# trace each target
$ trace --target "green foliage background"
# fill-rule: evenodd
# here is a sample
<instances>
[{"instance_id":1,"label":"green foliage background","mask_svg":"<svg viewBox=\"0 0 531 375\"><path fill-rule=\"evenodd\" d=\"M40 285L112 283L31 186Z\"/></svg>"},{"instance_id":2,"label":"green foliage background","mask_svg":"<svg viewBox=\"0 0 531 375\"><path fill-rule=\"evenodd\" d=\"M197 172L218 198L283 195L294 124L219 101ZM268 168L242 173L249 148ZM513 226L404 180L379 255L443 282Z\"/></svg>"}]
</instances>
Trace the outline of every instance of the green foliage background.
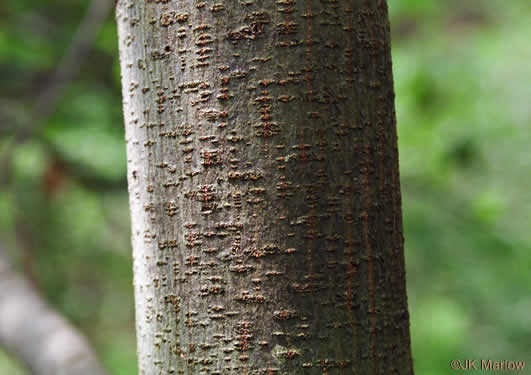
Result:
<instances>
[{"instance_id":1,"label":"green foliage background","mask_svg":"<svg viewBox=\"0 0 531 375\"><path fill-rule=\"evenodd\" d=\"M529 232L531 205L531 43L531 3L527 0L389 0L393 32L393 55L396 93L413 355L417 375L449 375L451 359L527 360L527 369L531 368L531 238ZM76 79L68 85L50 119L36 119L31 115L38 93L44 88L68 46L89 2L85 0L7 0L0 3L0 238L10 249L18 267L30 277L46 299L84 331L113 375L136 374L134 319L127 194L123 184L126 166L115 24L111 16L103 26ZM0 351L0 373L16 375L25 373L14 360ZM24 127L38 126L29 139L20 145L13 136Z\"/></svg>"}]
</instances>

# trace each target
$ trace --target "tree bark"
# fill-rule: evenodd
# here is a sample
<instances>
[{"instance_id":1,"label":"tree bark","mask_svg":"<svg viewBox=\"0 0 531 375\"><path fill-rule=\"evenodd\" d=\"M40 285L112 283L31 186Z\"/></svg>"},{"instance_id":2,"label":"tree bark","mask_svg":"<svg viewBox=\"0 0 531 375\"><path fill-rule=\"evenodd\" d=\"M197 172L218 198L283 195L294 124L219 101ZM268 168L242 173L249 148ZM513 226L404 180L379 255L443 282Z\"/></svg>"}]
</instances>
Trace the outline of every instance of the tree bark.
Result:
<instances>
[{"instance_id":1,"label":"tree bark","mask_svg":"<svg viewBox=\"0 0 531 375\"><path fill-rule=\"evenodd\" d=\"M396 128L387 5L385 0L275 0L249 1L118 0L117 13L128 161L128 177L132 223L138 349L140 374L257 374L412 374L404 262Z\"/></svg>"},{"instance_id":2,"label":"tree bark","mask_svg":"<svg viewBox=\"0 0 531 375\"><path fill-rule=\"evenodd\" d=\"M20 360L30 370L32 375L108 375L105 371L84 337L60 315L44 302L31 286L29 282L13 270L6 258L5 250L0 247L0 345Z\"/></svg>"}]
</instances>

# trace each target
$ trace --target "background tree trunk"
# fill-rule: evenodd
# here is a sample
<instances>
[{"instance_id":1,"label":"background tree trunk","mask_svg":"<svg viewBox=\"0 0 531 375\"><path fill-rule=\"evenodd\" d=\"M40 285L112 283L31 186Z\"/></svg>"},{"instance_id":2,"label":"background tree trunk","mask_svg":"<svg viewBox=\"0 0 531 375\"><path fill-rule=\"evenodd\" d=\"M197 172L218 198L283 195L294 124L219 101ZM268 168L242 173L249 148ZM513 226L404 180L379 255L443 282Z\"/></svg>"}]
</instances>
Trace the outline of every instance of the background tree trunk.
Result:
<instances>
[{"instance_id":1,"label":"background tree trunk","mask_svg":"<svg viewBox=\"0 0 531 375\"><path fill-rule=\"evenodd\" d=\"M30 370L32 375L108 375L86 340L73 326L47 304L43 300L31 286L29 281L13 270L7 258L6 251L0 244L0 345L22 362Z\"/></svg>"},{"instance_id":2,"label":"background tree trunk","mask_svg":"<svg viewBox=\"0 0 531 375\"><path fill-rule=\"evenodd\" d=\"M276 0L250 1L118 0L117 11L128 160L128 176L132 222L139 364L141 374L412 374L404 266L398 162L387 6L384 0Z\"/></svg>"}]
</instances>

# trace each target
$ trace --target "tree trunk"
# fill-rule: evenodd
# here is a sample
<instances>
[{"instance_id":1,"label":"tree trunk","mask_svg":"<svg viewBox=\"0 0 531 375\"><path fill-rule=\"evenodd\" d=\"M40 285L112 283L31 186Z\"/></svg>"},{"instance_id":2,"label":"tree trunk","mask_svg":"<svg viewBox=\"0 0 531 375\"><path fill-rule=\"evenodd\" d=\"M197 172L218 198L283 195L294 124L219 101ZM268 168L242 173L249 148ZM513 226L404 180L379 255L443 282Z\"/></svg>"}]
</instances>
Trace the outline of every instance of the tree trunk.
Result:
<instances>
[{"instance_id":1,"label":"tree trunk","mask_svg":"<svg viewBox=\"0 0 531 375\"><path fill-rule=\"evenodd\" d=\"M260 1L154 0L118 0L117 12L128 160L128 177L132 222L139 364L140 374L257 374L412 374L404 262L396 128L387 7L385 0L264 0Z\"/></svg>"},{"instance_id":2,"label":"tree trunk","mask_svg":"<svg viewBox=\"0 0 531 375\"><path fill-rule=\"evenodd\" d=\"M56 311L43 301L27 280L13 270L7 259L6 251L0 243L0 345L20 360L33 375L107 375L85 338Z\"/></svg>"}]
</instances>

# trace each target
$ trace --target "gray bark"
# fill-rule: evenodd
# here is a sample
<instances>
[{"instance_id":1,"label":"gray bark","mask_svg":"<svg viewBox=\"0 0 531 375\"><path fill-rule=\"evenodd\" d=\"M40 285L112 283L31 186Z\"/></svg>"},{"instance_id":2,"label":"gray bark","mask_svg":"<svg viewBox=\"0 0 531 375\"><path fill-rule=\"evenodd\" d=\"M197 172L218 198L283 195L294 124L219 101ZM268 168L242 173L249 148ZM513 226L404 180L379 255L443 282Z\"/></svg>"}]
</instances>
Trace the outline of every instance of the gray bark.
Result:
<instances>
[{"instance_id":1,"label":"gray bark","mask_svg":"<svg viewBox=\"0 0 531 375\"><path fill-rule=\"evenodd\" d=\"M6 258L5 250L0 247L0 345L16 357L30 370L33 375L107 375L84 337L69 323L46 303L41 298L24 278L12 269Z\"/></svg>"},{"instance_id":2,"label":"gray bark","mask_svg":"<svg viewBox=\"0 0 531 375\"><path fill-rule=\"evenodd\" d=\"M404 263L399 176L387 5L384 0L276 0L250 1L119 0L117 10L128 162L128 177L132 223L138 349L140 374L246 374L412 374Z\"/></svg>"}]
</instances>

